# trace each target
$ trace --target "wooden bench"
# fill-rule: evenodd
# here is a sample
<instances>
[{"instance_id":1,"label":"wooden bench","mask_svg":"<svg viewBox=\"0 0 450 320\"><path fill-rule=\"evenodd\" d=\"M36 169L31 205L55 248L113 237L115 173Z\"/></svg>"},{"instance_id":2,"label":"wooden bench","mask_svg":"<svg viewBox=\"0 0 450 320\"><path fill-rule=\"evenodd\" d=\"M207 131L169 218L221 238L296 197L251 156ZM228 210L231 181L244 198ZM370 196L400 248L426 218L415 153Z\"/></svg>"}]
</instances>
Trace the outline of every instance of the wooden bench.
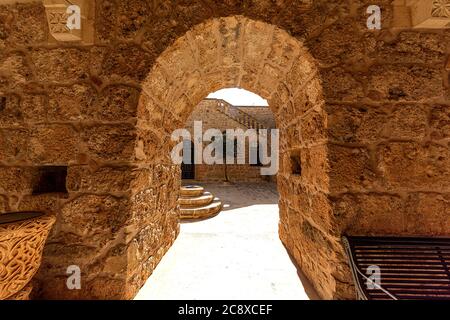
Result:
<instances>
[{"instance_id":1,"label":"wooden bench","mask_svg":"<svg viewBox=\"0 0 450 320\"><path fill-rule=\"evenodd\" d=\"M343 243L349 259L358 299L365 300L450 300L450 239L438 238L433 239L429 238L357 237L343 237ZM379 282L374 275L374 270L379 271Z\"/></svg>"}]
</instances>

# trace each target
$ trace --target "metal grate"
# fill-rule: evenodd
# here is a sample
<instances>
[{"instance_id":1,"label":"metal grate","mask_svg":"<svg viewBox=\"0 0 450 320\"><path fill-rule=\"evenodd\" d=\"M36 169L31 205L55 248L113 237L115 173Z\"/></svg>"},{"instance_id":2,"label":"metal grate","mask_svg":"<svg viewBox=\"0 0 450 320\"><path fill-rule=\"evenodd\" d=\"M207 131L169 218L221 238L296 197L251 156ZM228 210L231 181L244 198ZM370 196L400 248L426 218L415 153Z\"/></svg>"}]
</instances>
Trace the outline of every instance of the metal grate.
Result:
<instances>
[{"instance_id":1,"label":"metal grate","mask_svg":"<svg viewBox=\"0 0 450 320\"><path fill-rule=\"evenodd\" d=\"M379 300L393 299L428 300L450 300L450 239L438 238L434 239L424 238L401 238L379 237L344 237L343 242L349 258L358 295L360 299ZM380 273L380 283L376 288L368 289L367 282L370 275L366 273L369 266L378 266Z\"/></svg>"}]
</instances>

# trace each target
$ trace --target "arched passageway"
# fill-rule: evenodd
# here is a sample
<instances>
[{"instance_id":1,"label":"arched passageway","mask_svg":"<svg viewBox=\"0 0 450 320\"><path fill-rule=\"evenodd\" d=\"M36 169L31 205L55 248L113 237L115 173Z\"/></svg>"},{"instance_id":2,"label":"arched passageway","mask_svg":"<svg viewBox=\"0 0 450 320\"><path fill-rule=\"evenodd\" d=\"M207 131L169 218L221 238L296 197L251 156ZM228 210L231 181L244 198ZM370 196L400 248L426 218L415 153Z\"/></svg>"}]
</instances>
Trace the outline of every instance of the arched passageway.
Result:
<instances>
[{"instance_id":1,"label":"arched passageway","mask_svg":"<svg viewBox=\"0 0 450 320\"><path fill-rule=\"evenodd\" d=\"M326 116L318 72L314 60L300 42L275 26L236 16L211 20L195 27L184 36L176 40L172 46L162 53L143 85L139 107L138 136L136 152L141 166L164 166L165 172L160 182L164 186L179 185L179 168L171 163L170 152L175 143L170 140L171 132L182 127L195 106L211 92L228 87L240 87L258 94L268 101L276 120L277 127L280 131L280 166L278 175L280 198L280 236L288 250L324 298L334 298L338 289L333 275L346 265L339 244L340 231L336 229L331 233L328 227L315 218L307 216L300 204L301 193L321 194L326 198L328 188L326 136L324 132ZM329 215L329 204L325 200L317 215L328 221L332 219ZM177 210L172 205L161 204L161 210L166 213ZM314 157L314 164L306 160L305 154ZM297 167L300 162L304 165L300 174ZM175 226L162 226L176 230Z\"/></svg>"}]
</instances>

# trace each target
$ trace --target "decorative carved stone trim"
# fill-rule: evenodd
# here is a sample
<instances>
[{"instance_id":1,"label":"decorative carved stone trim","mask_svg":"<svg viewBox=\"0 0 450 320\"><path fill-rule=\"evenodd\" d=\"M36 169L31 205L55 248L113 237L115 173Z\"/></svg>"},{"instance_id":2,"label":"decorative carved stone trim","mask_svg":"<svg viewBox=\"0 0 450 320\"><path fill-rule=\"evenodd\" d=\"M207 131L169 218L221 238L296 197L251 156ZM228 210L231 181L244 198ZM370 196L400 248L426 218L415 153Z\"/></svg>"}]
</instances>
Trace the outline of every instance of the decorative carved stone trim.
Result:
<instances>
[{"instance_id":1,"label":"decorative carved stone trim","mask_svg":"<svg viewBox=\"0 0 450 320\"><path fill-rule=\"evenodd\" d=\"M441 17L450 18L450 1L448 0L434 0L432 6L432 17Z\"/></svg>"},{"instance_id":2,"label":"decorative carved stone trim","mask_svg":"<svg viewBox=\"0 0 450 320\"><path fill-rule=\"evenodd\" d=\"M50 33L54 40L64 42L81 42L85 44L92 44L94 41L94 21L95 17L94 12L95 4L95 0L43 0L43 2L46 12ZM76 29L70 30L67 26L67 22L69 18L68 7L72 5L77 5L81 10L81 29Z\"/></svg>"},{"instance_id":3,"label":"decorative carved stone trim","mask_svg":"<svg viewBox=\"0 0 450 320\"><path fill-rule=\"evenodd\" d=\"M394 3L394 16L393 27L400 28L410 28L433 29L447 28L450 27L450 0L396 0Z\"/></svg>"}]
</instances>

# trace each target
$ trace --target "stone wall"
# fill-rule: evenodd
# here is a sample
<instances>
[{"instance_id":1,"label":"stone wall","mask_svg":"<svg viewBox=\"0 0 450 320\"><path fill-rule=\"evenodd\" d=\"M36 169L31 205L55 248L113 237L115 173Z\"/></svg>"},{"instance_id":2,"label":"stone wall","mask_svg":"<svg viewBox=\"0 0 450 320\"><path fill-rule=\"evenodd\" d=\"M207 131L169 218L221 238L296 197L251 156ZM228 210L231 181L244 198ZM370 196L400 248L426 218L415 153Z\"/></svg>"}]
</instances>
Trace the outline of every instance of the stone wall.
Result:
<instances>
[{"instance_id":1,"label":"stone wall","mask_svg":"<svg viewBox=\"0 0 450 320\"><path fill-rule=\"evenodd\" d=\"M225 87L238 86L254 92L267 99L281 133L281 166L278 181L280 196L280 236L289 251L323 298L354 298L352 282L340 240L342 234L411 235L450 236L449 140L450 132L449 30L395 29L393 0L288 1L192 1L96 0L95 5L95 31L93 44L55 42L49 31L44 9L41 2L0 6L0 211L36 209L53 212L58 219L47 244L34 295L41 298L131 298L149 275L178 233L176 202L180 171L169 161L171 131L182 127L194 107L209 93ZM66 191L32 195L43 166L67 166ZM366 7L376 3L382 7L382 31L367 30ZM82 290L69 291L65 285L68 265L80 265L82 272Z\"/></svg>"}]
</instances>

